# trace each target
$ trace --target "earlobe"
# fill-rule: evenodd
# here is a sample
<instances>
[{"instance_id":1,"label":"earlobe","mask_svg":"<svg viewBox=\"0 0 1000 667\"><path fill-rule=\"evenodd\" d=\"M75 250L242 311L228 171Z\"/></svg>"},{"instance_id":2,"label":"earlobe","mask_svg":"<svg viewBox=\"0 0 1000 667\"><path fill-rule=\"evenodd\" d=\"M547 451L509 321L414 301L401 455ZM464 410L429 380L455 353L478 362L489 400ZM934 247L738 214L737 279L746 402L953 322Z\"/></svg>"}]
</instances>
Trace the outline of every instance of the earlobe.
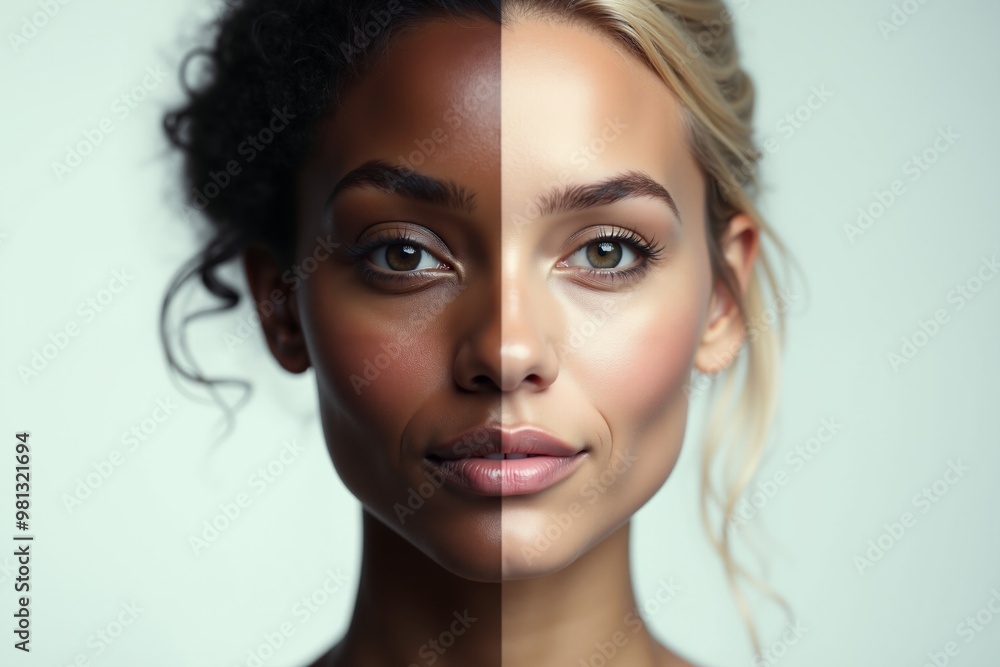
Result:
<instances>
[{"instance_id":1,"label":"earlobe","mask_svg":"<svg viewBox=\"0 0 1000 667\"><path fill-rule=\"evenodd\" d=\"M244 256L244 268L249 289L260 317L261 327L271 353L282 368L292 373L302 373L311 366L298 312L295 292L281 278L281 273L270 252L265 246L253 245L246 250Z\"/></svg>"},{"instance_id":2,"label":"earlobe","mask_svg":"<svg viewBox=\"0 0 1000 667\"><path fill-rule=\"evenodd\" d=\"M711 303L704 333L695 357L695 366L700 372L713 375L730 367L738 356L744 342L746 326L735 299L722 279L715 277ZM759 249L759 233L749 216L739 213L731 219L721 243L721 253L732 274L735 289L739 291L739 298L745 301L749 288L755 262Z\"/></svg>"}]
</instances>

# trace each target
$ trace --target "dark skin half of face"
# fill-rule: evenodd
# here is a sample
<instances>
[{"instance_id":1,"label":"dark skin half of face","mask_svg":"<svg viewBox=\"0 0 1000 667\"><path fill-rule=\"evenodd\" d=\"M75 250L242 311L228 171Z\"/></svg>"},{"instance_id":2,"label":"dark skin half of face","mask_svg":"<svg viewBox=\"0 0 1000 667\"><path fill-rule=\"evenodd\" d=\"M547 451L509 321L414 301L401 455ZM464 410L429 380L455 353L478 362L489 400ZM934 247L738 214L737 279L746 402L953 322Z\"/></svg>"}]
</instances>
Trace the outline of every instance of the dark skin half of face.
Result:
<instances>
[{"instance_id":1,"label":"dark skin half of face","mask_svg":"<svg viewBox=\"0 0 1000 667\"><path fill-rule=\"evenodd\" d=\"M441 20L398 39L388 59L351 90L335 116L320 124L315 155L302 171L300 191L300 255L308 254L311 238L327 235L342 246L331 260L322 263L298 295L303 339L316 374L323 422L332 459L342 479L372 515L454 573L479 581L497 579L500 504L495 498L475 501L442 488L425 500L417 513L405 513L399 506L411 508L410 491L428 482L423 460L427 450L489 420L499 409L500 360L490 340L499 336L500 320L489 258L499 256L499 27L462 28ZM415 171L421 175L456 184L475 197L461 205L425 200L363 183L334 190L351 174L374 161ZM385 259L350 252L353 246L386 243L397 250L403 238L422 247L422 264L445 267L413 279L372 265Z\"/></svg>"},{"instance_id":2,"label":"dark skin half of face","mask_svg":"<svg viewBox=\"0 0 1000 667\"><path fill-rule=\"evenodd\" d=\"M496 274L500 231L499 60L500 26L482 22L435 20L397 38L387 58L347 91L343 106L317 125L315 150L299 173L299 262L309 267L315 249L338 245L263 323L271 353L288 372L315 371L322 422L331 458L340 477L363 505L364 547L361 587L350 632L322 664L426 664L429 638L462 631L447 657L459 664L500 665L500 597L500 573L500 498L472 498L435 486L424 465L426 450L498 417L500 404L499 314L491 272ZM435 264L449 267L423 281L405 282L371 276L372 263L350 250L356 245L383 242L401 235L433 251ZM346 178L357 183L357 170L375 161L460 185L475 197L463 201L425 200L366 183L336 188ZM256 248L246 254L247 277L258 303L275 290L290 291L264 249ZM338 530L337 517L329 517L330 530Z\"/></svg>"}]
</instances>

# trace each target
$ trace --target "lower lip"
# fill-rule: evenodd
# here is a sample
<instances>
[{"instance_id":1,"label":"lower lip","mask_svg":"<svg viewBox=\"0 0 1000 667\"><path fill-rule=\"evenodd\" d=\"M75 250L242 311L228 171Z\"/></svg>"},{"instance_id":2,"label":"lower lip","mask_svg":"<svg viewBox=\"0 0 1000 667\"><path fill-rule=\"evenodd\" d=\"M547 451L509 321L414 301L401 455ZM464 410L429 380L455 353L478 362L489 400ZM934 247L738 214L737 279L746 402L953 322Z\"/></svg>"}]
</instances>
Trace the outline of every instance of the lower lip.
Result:
<instances>
[{"instance_id":1,"label":"lower lip","mask_svg":"<svg viewBox=\"0 0 1000 667\"><path fill-rule=\"evenodd\" d=\"M511 496L535 494L552 487L570 476L583 461L584 452L566 457L548 456L535 456L519 459L504 459L468 458L455 460L425 459L433 469L440 472L445 482L460 490L483 496Z\"/></svg>"}]
</instances>

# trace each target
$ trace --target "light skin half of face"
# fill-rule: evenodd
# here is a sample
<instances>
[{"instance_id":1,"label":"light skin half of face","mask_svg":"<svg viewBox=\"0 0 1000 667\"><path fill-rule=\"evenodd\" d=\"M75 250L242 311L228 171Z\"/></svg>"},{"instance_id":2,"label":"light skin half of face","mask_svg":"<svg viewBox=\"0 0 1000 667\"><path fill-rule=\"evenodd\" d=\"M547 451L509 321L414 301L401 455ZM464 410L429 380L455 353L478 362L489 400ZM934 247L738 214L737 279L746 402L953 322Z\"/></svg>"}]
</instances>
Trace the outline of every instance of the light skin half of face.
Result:
<instances>
[{"instance_id":1,"label":"light skin half of face","mask_svg":"<svg viewBox=\"0 0 1000 667\"><path fill-rule=\"evenodd\" d=\"M715 372L718 358L743 336L738 310L711 273L706 235L705 179L690 149L677 99L647 67L589 27L532 18L503 27L476 21L430 21L396 40L385 59L345 95L343 107L318 125L314 152L299 174L299 261L333 247L294 293L264 250L252 249L246 259L248 281L258 303L278 289L292 297L262 319L270 350L291 373L314 369L324 430L335 470L364 507L365 570L351 631L326 664L425 664L417 653L455 611L478 619L436 664L576 665L619 630L628 640L617 655L621 665L683 664L651 638L635 609L627 540L631 516L666 482L681 450L688 406L684 390L694 368ZM442 452L480 447L494 435L528 431L568 449L574 461L559 476L512 490L505 476L499 493L438 477ZM725 255L745 289L758 239L746 216L735 217L723 244ZM482 465L512 468L523 460Z\"/></svg>"},{"instance_id":2,"label":"light skin half of face","mask_svg":"<svg viewBox=\"0 0 1000 667\"><path fill-rule=\"evenodd\" d=\"M527 379L532 368L541 382L527 383L504 396L504 413L514 420L529 420L586 449L586 459L570 478L538 495L504 497L503 508L504 632L504 664L521 664L533 654L529 628L554 614L570 615L600 599L608 613L564 625L557 645L573 645L575 636L603 637L619 630L634 640L621 650L641 664L648 645L637 623L628 571L628 521L666 481L679 455L685 431L688 403L684 390L695 367L712 372L715 355L742 336L737 310L711 274L706 236L705 179L692 154L677 99L648 68L603 35L579 25L523 20L503 32L502 69L502 244L503 344L509 364ZM732 223L724 247L739 279L746 283L758 241L748 219L739 215ZM561 199L575 201L576 207L552 205Z\"/></svg>"}]
</instances>

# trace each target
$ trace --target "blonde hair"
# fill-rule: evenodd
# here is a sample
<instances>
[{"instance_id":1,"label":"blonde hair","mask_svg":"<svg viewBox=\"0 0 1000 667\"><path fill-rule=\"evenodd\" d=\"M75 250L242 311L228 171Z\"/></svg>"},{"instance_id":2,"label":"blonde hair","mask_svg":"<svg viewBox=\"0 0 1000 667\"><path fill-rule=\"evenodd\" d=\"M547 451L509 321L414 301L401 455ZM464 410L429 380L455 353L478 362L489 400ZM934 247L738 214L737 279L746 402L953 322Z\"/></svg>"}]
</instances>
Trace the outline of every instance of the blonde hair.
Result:
<instances>
[{"instance_id":1,"label":"blonde hair","mask_svg":"<svg viewBox=\"0 0 1000 667\"><path fill-rule=\"evenodd\" d=\"M721 240L733 215L743 213L751 219L762 239L768 241L780 256L788 253L756 208L758 163L761 155L753 140L754 87L741 66L732 27L733 16L722 0L512 0L507 4L515 15L551 16L588 25L609 36L654 70L680 101L691 146L708 182L706 207L709 254L715 279L722 281L736 302L744 323L745 344L731 353L733 363L720 383L713 383L714 406L705 435L701 475L700 513L711 543L722 559L724 569L757 654L761 646L739 580L746 579L789 611L788 605L732 558L731 521L737 503L753 477L760 462L775 408L777 389L777 367L784 328L784 308L768 308L768 299L777 295L778 282L766 247L761 248L744 300L721 250ZM715 461L725 454L721 490L713 478ZM722 510L718 525L713 526L711 507Z\"/></svg>"}]
</instances>

